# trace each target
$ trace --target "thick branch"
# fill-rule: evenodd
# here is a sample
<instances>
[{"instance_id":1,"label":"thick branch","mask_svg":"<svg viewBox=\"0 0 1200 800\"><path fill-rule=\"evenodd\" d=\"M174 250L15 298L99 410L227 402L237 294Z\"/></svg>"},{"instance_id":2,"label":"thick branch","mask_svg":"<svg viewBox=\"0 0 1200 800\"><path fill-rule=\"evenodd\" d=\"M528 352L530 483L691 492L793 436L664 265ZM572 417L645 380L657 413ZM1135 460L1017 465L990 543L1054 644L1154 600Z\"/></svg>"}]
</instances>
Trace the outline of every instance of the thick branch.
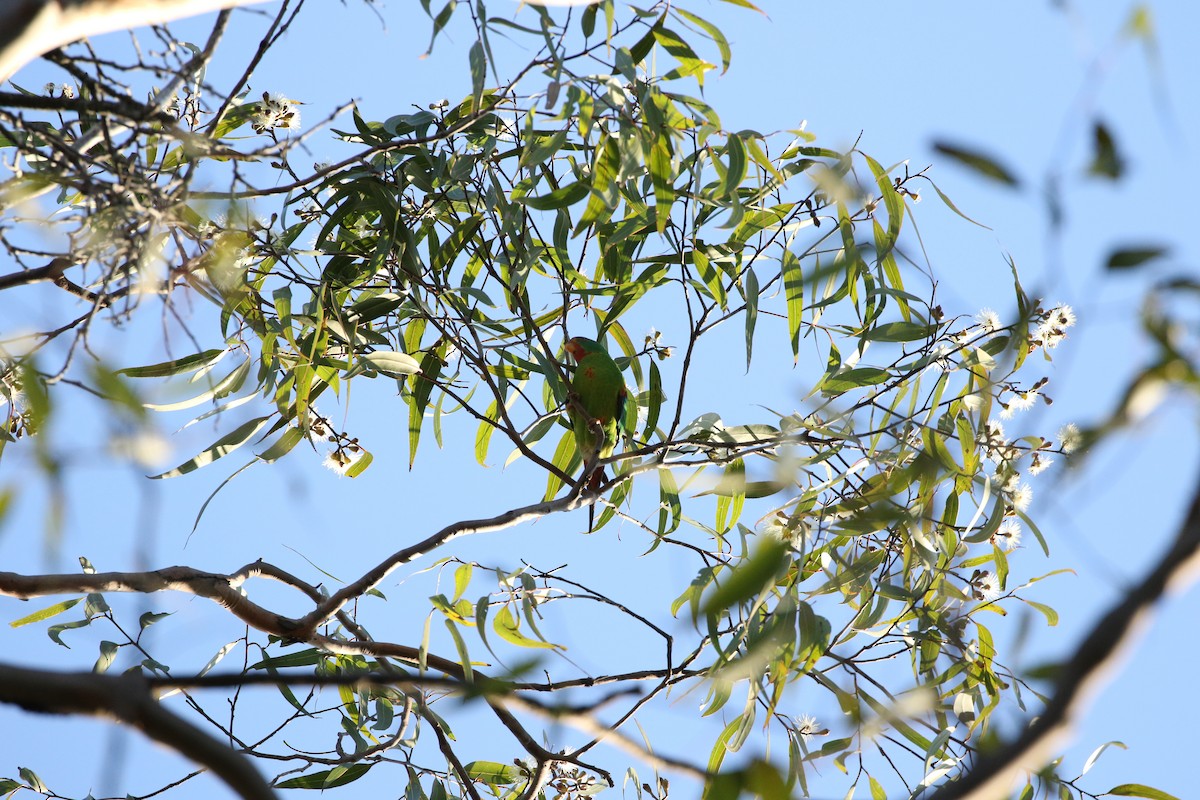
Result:
<instances>
[{"instance_id":1,"label":"thick branch","mask_svg":"<svg viewBox=\"0 0 1200 800\"><path fill-rule=\"evenodd\" d=\"M1043 712L1028 726L1020 737L992 755L983 758L960 779L945 785L930 796L929 800L988 800L1007 795L1013 785L1023 774L1039 770L1059 753L1077 720L1093 695L1111 674L1114 667L1136 638L1141 627L1148 622L1152 607L1169 588L1178 589L1195 578L1200 569L1200 485L1198 481L1188 512L1171 546L1151 572L1137 585L1129 589L1122 600L1094 625L1071 659L1062 666L1052 695Z\"/></svg>"},{"instance_id":2,"label":"thick branch","mask_svg":"<svg viewBox=\"0 0 1200 800\"><path fill-rule=\"evenodd\" d=\"M63 276L65 269L71 265L70 260L63 258L55 258L45 266L27 270L0 275L0 291L16 286L25 285L46 281L58 282Z\"/></svg>"},{"instance_id":3,"label":"thick branch","mask_svg":"<svg viewBox=\"0 0 1200 800\"><path fill-rule=\"evenodd\" d=\"M153 696L144 678L132 673L116 676L88 673L62 673L26 669L0 664L0 702L17 705L29 711L58 714L84 714L108 718L140 730L148 736L209 769L245 800L273 800L275 795L264 779L241 754L165 709Z\"/></svg>"}]
</instances>

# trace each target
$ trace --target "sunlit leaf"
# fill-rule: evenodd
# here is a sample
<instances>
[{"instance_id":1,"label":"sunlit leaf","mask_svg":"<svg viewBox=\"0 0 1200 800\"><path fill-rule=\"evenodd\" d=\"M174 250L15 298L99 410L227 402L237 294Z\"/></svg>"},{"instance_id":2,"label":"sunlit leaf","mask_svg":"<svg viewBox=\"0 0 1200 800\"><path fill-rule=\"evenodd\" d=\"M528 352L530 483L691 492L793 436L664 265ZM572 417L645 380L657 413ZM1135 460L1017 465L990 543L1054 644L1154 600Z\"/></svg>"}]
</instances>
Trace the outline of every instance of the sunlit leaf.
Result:
<instances>
[{"instance_id":1,"label":"sunlit leaf","mask_svg":"<svg viewBox=\"0 0 1200 800\"><path fill-rule=\"evenodd\" d=\"M394 376L412 374L419 372L421 363L408 354L395 351L374 351L362 354L361 358L370 368L386 374Z\"/></svg>"},{"instance_id":2,"label":"sunlit leaf","mask_svg":"<svg viewBox=\"0 0 1200 800\"><path fill-rule=\"evenodd\" d=\"M464 765L464 770L471 779L489 786L504 786L511 785L526 778L525 772L515 765L488 761L473 761Z\"/></svg>"},{"instance_id":3,"label":"sunlit leaf","mask_svg":"<svg viewBox=\"0 0 1200 800\"><path fill-rule=\"evenodd\" d=\"M172 470L150 477L155 480L175 477L195 471L227 455L245 444L268 423L270 417L258 417L245 422L233 431L222 437L200 453Z\"/></svg>"},{"instance_id":4,"label":"sunlit leaf","mask_svg":"<svg viewBox=\"0 0 1200 800\"><path fill-rule=\"evenodd\" d=\"M562 649L557 645L547 642L529 638L520 631L520 623L518 618L512 614L509 606L504 605L493 619L493 629L504 639L510 643L520 647L529 648Z\"/></svg>"},{"instance_id":5,"label":"sunlit leaf","mask_svg":"<svg viewBox=\"0 0 1200 800\"><path fill-rule=\"evenodd\" d=\"M1140 784L1127 783L1116 786L1104 793L1108 795L1143 798L1147 798L1147 800L1179 800L1179 798L1164 791Z\"/></svg>"},{"instance_id":6,"label":"sunlit leaf","mask_svg":"<svg viewBox=\"0 0 1200 800\"><path fill-rule=\"evenodd\" d=\"M10 627L15 628L21 627L30 624L40 622L53 617L70 609L82 601L82 597L69 600L63 601L34 612L17 620L10 622Z\"/></svg>"},{"instance_id":7,"label":"sunlit leaf","mask_svg":"<svg viewBox=\"0 0 1200 800\"><path fill-rule=\"evenodd\" d=\"M185 374L210 366L225 356L230 351L223 349L210 349L200 353L161 363L139 367L132 367L118 370L117 374L135 378L162 377Z\"/></svg>"}]
</instances>

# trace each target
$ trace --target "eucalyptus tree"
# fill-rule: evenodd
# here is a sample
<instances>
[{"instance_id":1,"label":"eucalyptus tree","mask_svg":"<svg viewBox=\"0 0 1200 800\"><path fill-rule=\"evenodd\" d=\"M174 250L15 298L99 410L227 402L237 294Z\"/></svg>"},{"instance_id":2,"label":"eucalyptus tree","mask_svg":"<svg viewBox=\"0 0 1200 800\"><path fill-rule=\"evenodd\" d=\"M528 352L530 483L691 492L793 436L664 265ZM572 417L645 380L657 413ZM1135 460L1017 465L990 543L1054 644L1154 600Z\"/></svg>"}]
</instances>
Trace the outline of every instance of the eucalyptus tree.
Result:
<instances>
[{"instance_id":1,"label":"eucalyptus tree","mask_svg":"<svg viewBox=\"0 0 1200 800\"><path fill-rule=\"evenodd\" d=\"M48 519L70 498L70 436L60 432L67 395L84 390L94 414L121 421L121 459L144 460L160 413L220 428L213 441L152 479L188 482L198 470L223 472L222 488L282 460L317 460L349 479L381 467L371 441L400 419L414 476L433 445L460 455L462 481L440 489L441 522L429 529L399 528L398 547L354 540L355 576L339 582L283 568L270 556L218 573L189 566L46 574L0 573L0 594L56 600L32 614L5 606L14 625L45 625L51 638L94 636L100 655L94 666L65 651L59 664L3 660L0 699L26 709L107 716L175 749L250 798L280 790L375 786L412 797L586 797L605 790L665 799L673 779L711 798L808 794L811 779L884 797L955 785L998 740L993 722L1012 709L1036 710L1042 677L1015 672L991 631L1016 606L1057 615L1030 595L1045 539L1027 512L1032 479L1081 443L1079 430L1006 432L1044 395L1044 366L1075 321L1071 309L1027 296L1014 269L1009 314L944 307L910 226L920 196L940 197L939 213L959 213L927 173L826 144L802 126L777 134L728 130L701 90L733 57L723 31L684 2L625 8L611 0L574 10L422 1L437 47L448 30L466 47L462 98L412 97L416 110L376 120L354 108L304 109L286 95L248 90L256 66L305 8L284 1L233 82L217 84L212 61L236 14L217 13L205 42L184 42L164 26L140 33L131 52L76 43L42 57L62 79L0 95L5 305L41 292L53 321L5 330L0 375L4 404L3 459L51 486ZM576 335L602 342L622 372L629 397L613 455L581 459L570 416L582 411L562 344ZM157 604L166 592L201 597L247 630L205 665L177 663L145 632L174 624L168 615L118 603L127 594ZM522 536L537 522L582 537L592 510L595 536L636 542L664 583L599 589L603 567L585 560L545 565ZM483 518L459 519L453 497L494 481L499 457L524 488ZM683 697L700 704L687 730L709 731L705 753L678 748L652 719ZM461 556L459 539L509 529L511 560L487 564ZM146 330L163 337L161 361L118 362L105 346ZM55 776L0 763L0 787L56 797ZM1027 791L1081 797L1079 780L1025 762ZM728 420L714 409L746 373L759 409ZM391 393L389 420L356 413L360 393ZM603 632L568 659L560 642L580 623ZM426 624L414 639L396 617L417 607ZM6 497L26 491L28 479L6 468ZM186 793L195 771L157 788ZM309 146L329 159L303 167ZM230 711L212 712L214 691Z\"/></svg>"}]
</instances>

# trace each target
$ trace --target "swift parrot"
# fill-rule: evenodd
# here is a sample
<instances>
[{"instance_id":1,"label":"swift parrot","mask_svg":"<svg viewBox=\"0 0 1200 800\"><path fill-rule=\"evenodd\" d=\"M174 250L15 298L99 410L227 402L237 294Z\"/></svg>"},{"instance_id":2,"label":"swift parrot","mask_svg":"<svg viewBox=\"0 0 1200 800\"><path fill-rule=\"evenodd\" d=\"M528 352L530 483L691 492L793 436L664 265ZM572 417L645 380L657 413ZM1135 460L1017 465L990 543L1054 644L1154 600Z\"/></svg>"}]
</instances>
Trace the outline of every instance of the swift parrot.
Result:
<instances>
[{"instance_id":1,"label":"swift parrot","mask_svg":"<svg viewBox=\"0 0 1200 800\"><path fill-rule=\"evenodd\" d=\"M595 458L606 458L612 455L618 443L628 397L628 393L620 369L601 344L589 338L574 337L565 344L565 350L577 363L570 386L574 399L568 406L578 450L585 465ZM596 470L590 477L587 488L594 489L603 481L603 470Z\"/></svg>"}]
</instances>

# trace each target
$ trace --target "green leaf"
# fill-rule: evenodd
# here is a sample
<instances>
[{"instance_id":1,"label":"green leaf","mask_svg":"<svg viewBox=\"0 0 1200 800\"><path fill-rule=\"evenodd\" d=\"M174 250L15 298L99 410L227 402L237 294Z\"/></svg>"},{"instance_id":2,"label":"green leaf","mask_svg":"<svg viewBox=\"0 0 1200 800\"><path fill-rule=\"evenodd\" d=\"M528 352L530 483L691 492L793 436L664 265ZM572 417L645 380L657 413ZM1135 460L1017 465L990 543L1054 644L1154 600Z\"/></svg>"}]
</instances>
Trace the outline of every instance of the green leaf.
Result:
<instances>
[{"instance_id":1,"label":"green leaf","mask_svg":"<svg viewBox=\"0 0 1200 800\"><path fill-rule=\"evenodd\" d=\"M326 656L319 650L315 648L309 648L303 650L263 659L250 666L249 669L273 669L313 666L322 663Z\"/></svg>"},{"instance_id":2,"label":"green leaf","mask_svg":"<svg viewBox=\"0 0 1200 800\"><path fill-rule=\"evenodd\" d=\"M228 351L221 349L211 349L200 353L161 363L140 367L134 367L118 370L116 374L134 378L163 377L190 373L214 364L222 358Z\"/></svg>"},{"instance_id":3,"label":"green leaf","mask_svg":"<svg viewBox=\"0 0 1200 800\"><path fill-rule=\"evenodd\" d=\"M47 629L47 635L56 643L69 649L69 646L60 638L63 632L89 626L92 620L86 617L85 619L54 625Z\"/></svg>"},{"instance_id":4,"label":"green leaf","mask_svg":"<svg viewBox=\"0 0 1200 800\"><path fill-rule=\"evenodd\" d=\"M657 364L652 360L649 366L649 386L645 396L647 409L647 418L644 433L644 439L649 440L654 436L665 398L662 387L661 373Z\"/></svg>"},{"instance_id":5,"label":"green leaf","mask_svg":"<svg viewBox=\"0 0 1200 800\"><path fill-rule=\"evenodd\" d=\"M314 789L321 790L346 785L364 776L374 764L357 763L352 765L336 767L330 770L323 771L286 780L275 785L279 789Z\"/></svg>"},{"instance_id":6,"label":"green leaf","mask_svg":"<svg viewBox=\"0 0 1200 800\"><path fill-rule=\"evenodd\" d=\"M722 0L722 2L755 11L761 14L765 17L766 13L764 12L748 0Z\"/></svg>"},{"instance_id":7,"label":"green leaf","mask_svg":"<svg viewBox=\"0 0 1200 800\"><path fill-rule=\"evenodd\" d=\"M751 363L755 330L757 322L759 295L760 290L758 280L752 266L748 266L743 276L743 288L745 303L745 333L746 367L748 373Z\"/></svg>"},{"instance_id":8,"label":"green leaf","mask_svg":"<svg viewBox=\"0 0 1200 800\"><path fill-rule=\"evenodd\" d=\"M459 566L455 571L454 579L455 583L455 593L453 598L455 602L460 599L468 586L473 573L473 567L470 563L466 563Z\"/></svg>"},{"instance_id":9,"label":"green leaf","mask_svg":"<svg viewBox=\"0 0 1200 800\"><path fill-rule=\"evenodd\" d=\"M272 463L290 452L304 437L299 428L294 426L288 426L282 435L264 451L257 456L259 460L268 463Z\"/></svg>"},{"instance_id":10,"label":"green leaf","mask_svg":"<svg viewBox=\"0 0 1200 800\"><path fill-rule=\"evenodd\" d=\"M477 113L482 109L481 103L487 67L487 62L483 45L481 40L477 40L470 48L469 55L470 72L472 80L472 110Z\"/></svg>"},{"instance_id":11,"label":"green leaf","mask_svg":"<svg viewBox=\"0 0 1200 800\"><path fill-rule=\"evenodd\" d=\"M443 363L441 357L445 350L445 343L443 342L423 354L420 364L419 376L413 379L414 385L409 398L409 430L410 470L414 463L424 419L424 412L428 405L433 388L441 373Z\"/></svg>"},{"instance_id":12,"label":"green leaf","mask_svg":"<svg viewBox=\"0 0 1200 800\"><path fill-rule=\"evenodd\" d=\"M1123 784L1114 787L1104 794L1119 796L1146 798L1149 800L1178 800L1180 799L1164 791L1140 784Z\"/></svg>"},{"instance_id":13,"label":"green leaf","mask_svg":"<svg viewBox=\"0 0 1200 800\"><path fill-rule=\"evenodd\" d=\"M584 199L589 195L591 188L588 184L582 181L578 181L559 188L544 195L536 197L525 197L519 201L531 208L538 210L551 210L570 206Z\"/></svg>"},{"instance_id":14,"label":"green leaf","mask_svg":"<svg viewBox=\"0 0 1200 800\"><path fill-rule=\"evenodd\" d=\"M864 333L862 338L870 341L901 342L924 340L936 332L936 326L919 323L905 322L892 322L875 326Z\"/></svg>"},{"instance_id":15,"label":"green leaf","mask_svg":"<svg viewBox=\"0 0 1200 800\"><path fill-rule=\"evenodd\" d=\"M233 132L246 123L259 112L261 103L255 102L239 104L231 104L224 113L220 121L214 129L213 138L220 139Z\"/></svg>"},{"instance_id":16,"label":"green leaf","mask_svg":"<svg viewBox=\"0 0 1200 800\"><path fill-rule=\"evenodd\" d=\"M943 142L936 142L932 145L935 151L956 161L962 165L986 178L1014 187L1019 186L1019 181L1009 170L990 157L975 150Z\"/></svg>"},{"instance_id":17,"label":"green leaf","mask_svg":"<svg viewBox=\"0 0 1200 800\"><path fill-rule=\"evenodd\" d=\"M1118 747L1123 750L1128 750L1127 746L1120 741L1113 740L1102 744L1091 753L1080 771L1081 776L1087 773L1098 760L1105 750L1113 746Z\"/></svg>"},{"instance_id":18,"label":"green leaf","mask_svg":"<svg viewBox=\"0 0 1200 800\"><path fill-rule=\"evenodd\" d=\"M608 222L619 201L619 194L615 180L620 170L621 162L619 147L612 137L604 135L596 148L591 177L592 181L589 200L575 228L577 234L592 224ZM615 254L620 251L613 245L609 250Z\"/></svg>"},{"instance_id":19,"label":"green leaf","mask_svg":"<svg viewBox=\"0 0 1200 800\"><path fill-rule=\"evenodd\" d=\"M801 263L798 257L789 249L783 251L781 262L781 268L787 307L788 329L794 360L798 360L799 345L803 320L804 300L804 278Z\"/></svg>"},{"instance_id":20,"label":"green leaf","mask_svg":"<svg viewBox=\"0 0 1200 800\"><path fill-rule=\"evenodd\" d=\"M139 618L139 627L143 630L162 619L172 615L174 612L163 612L159 613L151 612L144 612Z\"/></svg>"},{"instance_id":21,"label":"green leaf","mask_svg":"<svg viewBox=\"0 0 1200 800\"><path fill-rule=\"evenodd\" d=\"M706 783L702 796L702 800L739 800L743 793L744 775L741 771L735 772L725 772L711 776ZM738 5L737 0L724 0Z\"/></svg>"},{"instance_id":22,"label":"green leaf","mask_svg":"<svg viewBox=\"0 0 1200 800\"><path fill-rule=\"evenodd\" d=\"M456 650L459 656L459 662L463 670L463 681L467 683L473 682L473 672L468 649L465 641L462 637L453 619L445 619L444 623L454 641Z\"/></svg>"},{"instance_id":23,"label":"green leaf","mask_svg":"<svg viewBox=\"0 0 1200 800\"><path fill-rule=\"evenodd\" d=\"M989 226L985 225L970 217L960 210L954 203L936 184L930 181L935 190L942 202L956 214L965 220L974 224L987 230L992 230Z\"/></svg>"},{"instance_id":24,"label":"green leaf","mask_svg":"<svg viewBox=\"0 0 1200 800\"><path fill-rule=\"evenodd\" d=\"M673 474L670 469L660 468L658 472L660 481L660 503L658 521L656 531L658 536L666 536L673 532L679 527L682 517L682 511L678 487Z\"/></svg>"},{"instance_id":25,"label":"green leaf","mask_svg":"<svg viewBox=\"0 0 1200 800\"><path fill-rule=\"evenodd\" d=\"M430 265L431 270L439 273L454 263L455 259L467 249L467 245L482 225L484 220L482 214L474 214L460 221L442 244Z\"/></svg>"},{"instance_id":26,"label":"green leaf","mask_svg":"<svg viewBox=\"0 0 1200 800\"><path fill-rule=\"evenodd\" d=\"M904 204L887 172L876 160L863 154L875 178L888 213L888 225L886 236L882 237L877 236L876 259L881 262L888 256L896 244L899 236L904 215Z\"/></svg>"},{"instance_id":27,"label":"green leaf","mask_svg":"<svg viewBox=\"0 0 1200 800\"><path fill-rule=\"evenodd\" d=\"M222 437L196 456L171 470L151 477L151 479L166 479L189 473L207 465L244 445L248 441L266 424L270 417L265 416L249 420L230 433Z\"/></svg>"},{"instance_id":28,"label":"green leaf","mask_svg":"<svg viewBox=\"0 0 1200 800\"><path fill-rule=\"evenodd\" d=\"M18 773L23 781L34 791L38 793L49 795L51 794L49 790L39 776L30 769L23 767L18 767Z\"/></svg>"},{"instance_id":29,"label":"green leaf","mask_svg":"<svg viewBox=\"0 0 1200 800\"><path fill-rule=\"evenodd\" d=\"M168 412L190 408L212 400L219 399L239 390L250 371L251 359L246 359L218 382L203 393L185 400L166 404L144 404L146 408L161 412Z\"/></svg>"},{"instance_id":30,"label":"green leaf","mask_svg":"<svg viewBox=\"0 0 1200 800\"><path fill-rule=\"evenodd\" d=\"M480 466L485 466L491 437L496 428L495 424L499 417L499 406L497 401L493 400L478 427L475 442L475 454L477 462Z\"/></svg>"},{"instance_id":31,"label":"green leaf","mask_svg":"<svg viewBox=\"0 0 1200 800\"><path fill-rule=\"evenodd\" d=\"M731 60L731 49L727 40L719 28L698 16L680 8L674 8L674 13L704 30L718 47L722 64L722 75L728 70Z\"/></svg>"},{"instance_id":32,"label":"green leaf","mask_svg":"<svg viewBox=\"0 0 1200 800\"><path fill-rule=\"evenodd\" d=\"M491 786L507 786L526 779L526 772L515 765L488 761L472 761L463 766L467 774L472 780Z\"/></svg>"},{"instance_id":33,"label":"green leaf","mask_svg":"<svg viewBox=\"0 0 1200 800\"><path fill-rule=\"evenodd\" d=\"M672 158L670 148L670 141L664 131L656 134L651 134L652 138L647 159L647 165L651 175L655 201L655 217L657 233L663 233L670 218L670 213L674 200L674 190L672 170Z\"/></svg>"},{"instance_id":34,"label":"green leaf","mask_svg":"<svg viewBox=\"0 0 1200 800\"><path fill-rule=\"evenodd\" d=\"M106 640L102 640L99 646L100 653L98 658L93 667L93 673L100 674L105 673L115 660L120 646L113 642Z\"/></svg>"},{"instance_id":35,"label":"green leaf","mask_svg":"<svg viewBox=\"0 0 1200 800\"><path fill-rule=\"evenodd\" d=\"M1163 257L1169 252L1167 248L1156 246L1121 248L1113 251L1109 256L1105 265L1108 270L1120 270L1138 267L1150 261Z\"/></svg>"},{"instance_id":36,"label":"green leaf","mask_svg":"<svg viewBox=\"0 0 1200 800\"><path fill-rule=\"evenodd\" d=\"M693 259L699 273L709 290L712 297L716 299L722 309L727 308L727 295L724 288L725 278L725 273L712 263L708 255L699 249L693 252Z\"/></svg>"},{"instance_id":37,"label":"green leaf","mask_svg":"<svg viewBox=\"0 0 1200 800\"><path fill-rule=\"evenodd\" d=\"M1049 626L1057 626L1059 619L1058 612L1053 608L1045 604L1030 600L1022 597L1017 598L1042 613L1045 617Z\"/></svg>"},{"instance_id":38,"label":"green leaf","mask_svg":"<svg viewBox=\"0 0 1200 800\"><path fill-rule=\"evenodd\" d=\"M863 367L843 371L827 378L820 384L819 388L824 394L831 395L840 394L856 388L884 383L889 379L890 374L887 370Z\"/></svg>"},{"instance_id":39,"label":"green leaf","mask_svg":"<svg viewBox=\"0 0 1200 800\"><path fill-rule=\"evenodd\" d=\"M740 517L746 494L746 480L744 459L736 458L726 466L724 474L715 491L718 496L716 507L715 529L720 534L725 533Z\"/></svg>"},{"instance_id":40,"label":"green leaf","mask_svg":"<svg viewBox=\"0 0 1200 800\"><path fill-rule=\"evenodd\" d=\"M1107 126L1102 122L1096 121L1093 126L1093 157L1088 169L1088 174L1116 181L1121 177L1125 170L1125 160L1119 153L1112 135Z\"/></svg>"},{"instance_id":41,"label":"green leaf","mask_svg":"<svg viewBox=\"0 0 1200 800\"><path fill-rule=\"evenodd\" d=\"M792 794L789 790L787 783L777 767L764 760L757 759L743 770L745 788L762 800L791 800Z\"/></svg>"},{"instance_id":42,"label":"green leaf","mask_svg":"<svg viewBox=\"0 0 1200 800\"><path fill-rule=\"evenodd\" d=\"M373 461L373 455L369 452L364 450L357 455L352 465L344 472L345 477L351 478L355 478L362 474L370 465Z\"/></svg>"},{"instance_id":43,"label":"green leaf","mask_svg":"<svg viewBox=\"0 0 1200 800\"><path fill-rule=\"evenodd\" d=\"M747 156L745 146L740 136L736 134L729 134L726 147L726 154L728 161L725 177L719 190L721 197L732 197L741 185L747 173Z\"/></svg>"},{"instance_id":44,"label":"green leaf","mask_svg":"<svg viewBox=\"0 0 1200 800\"><path fill-rule=\"evenodd\" d=\"M420 362L408 354L396 351L376 351L362 354L361 359L371 369L394 377L402 375L414 374L420 371Z\"/></svg>"},{"instance_id":45,"label":"green leaf","mask_svg":"<svg viewBox=\"0 0 1200 800\"><path fill-rule=\"evenodd\" d=\"M502 607L493 621L493 629L504 639L514 645L527 648L564 649L557 645L547 642L531 639L520 632L520 623L518 618L512 614L511 610L507 605Z\"/></svg>"},{"instance_id":46,"label":"green leaf","mask_svg":"<svg viewBox=\"0 0 1200 800\"><path fill-rule=\"evenodd\" d=\"M708 772L713 773L719 769L727 752L735 752L739 750L750 730L747 720L752 724L754 717L753 711L752 710L736 717L729 722L715 741L707 766Z\"/></svg>"},{"instance_id":47,"label":"green leaf","mask_svg":"<svg viewBox=\"0 0 1200 800\"><path fill-rule=\"evenodd\" d=\"M573 474L579 467L581 463L573 431L568 429L560 439L552 459L552 465L568 475ZM543 500L549 501L555 496L563 484L562 479L555 473L549 471L547 479L547 490Z\"/></svg>"},{"instance_id":48,"label":"green leaf","mask_svg":"<svg viewBox=\"0 0 1200 800\"><path fill-rule=\"evenodd\" d=\"M761 537L756 549L750 556L735 566L725 579L701 605L701 613L706 615L722 611L742 602L758 596L767 586L773 584L783 565L788 562L788 548L784 543L771 537Z\"/></svg>"},{"instance_id":49,"label":"green leaf","mask_svg":"<svg viewBox=\"0 0 1200 800\"><path fill-rule=\"evenodd\" d=\"M10 623L10 627L16 628L33 623L39 622L53 617L68 610L81 602L83 598L75 598L75 599L63 601L30 614Z\"/></svg>"}]
</instances>

